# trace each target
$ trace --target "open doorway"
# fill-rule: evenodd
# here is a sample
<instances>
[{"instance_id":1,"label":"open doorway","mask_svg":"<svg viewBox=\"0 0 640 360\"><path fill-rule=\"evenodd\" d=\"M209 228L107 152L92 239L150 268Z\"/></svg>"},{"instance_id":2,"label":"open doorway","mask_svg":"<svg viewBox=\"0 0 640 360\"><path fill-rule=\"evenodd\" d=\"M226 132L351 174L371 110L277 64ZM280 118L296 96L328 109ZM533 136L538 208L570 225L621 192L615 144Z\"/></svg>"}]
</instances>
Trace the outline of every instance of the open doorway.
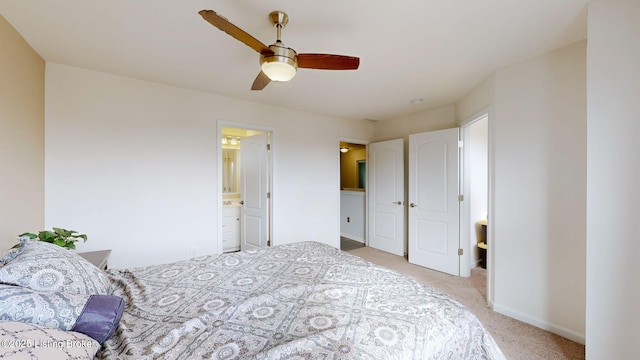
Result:
<instances>
[{"instance_id":1,"label":"open doorway","mask_svg":"<svg viewBox=\"0 0 640 360\"><path fill-rule=\"evenodd\" d=\"M466 264L460 264L463 271L468 277L474 268L487 268L487 250L489 245L487 237L489 206L489 117L488 111L471 118L462 127L464 168L463 173L463 192L464 196L463 209L463 215L461 225L461 240L469 245L469 253Z\"/></svg>"},{"instance_id":2,"label":"open doorway","mask_svg":"<svg viewBox=\"0 0 640 360\"><path fill-rule=\"evenodd\" d=\"M342 250L349 250L360 247L365 246L366 240L366 169L367 149L366 144L350 141L340 141L339 147L340 179L340 242Z\"/></svg>"},{"instance_id":3,"label":"open doorway","mask_svg":"<svg viewBox=\"0 0 640 360\"><path fill-rule=\"evenodd\" d=\"M272 217L272 202L271 195L272 173L272 142L273 135L272 130L219 122L218 126L219 142L218 177L219 181L220 201L218 205L219 212L218 245L218 252L230 252L270 246Z\"/></svg>"}]
</instances>

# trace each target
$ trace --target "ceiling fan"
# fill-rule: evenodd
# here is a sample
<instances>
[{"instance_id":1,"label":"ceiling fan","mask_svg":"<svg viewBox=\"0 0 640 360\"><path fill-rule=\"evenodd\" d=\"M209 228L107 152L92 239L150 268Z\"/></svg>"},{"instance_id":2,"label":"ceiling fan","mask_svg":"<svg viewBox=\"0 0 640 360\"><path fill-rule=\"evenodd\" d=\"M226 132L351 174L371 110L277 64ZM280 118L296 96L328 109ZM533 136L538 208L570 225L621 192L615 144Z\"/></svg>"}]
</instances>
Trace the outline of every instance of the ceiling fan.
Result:
<instances>
[{"instance_id":1,"label":"ceiling fan","mask_svg":"<svg viewBox=\"0 0 640 360\"><path fill-rule=\"evenodd\" d=\"M356 70L359 66L359 58L340 55L307 53L299 54L294 50L285 46L281 40L281 31L288 22L288 15L281 11L274 11L269 14L269 18L276 28L277 32L277 39L274 44L267 46L246 32L231 23L225 18L211 10L201 10L199 13L203 18L214 26L223 31L260 53L261 71L253 82L251 90L261 90L272 81L289 81L294 77L298 68L302 68L326 70Z\"/></svg>"}]
</instances>

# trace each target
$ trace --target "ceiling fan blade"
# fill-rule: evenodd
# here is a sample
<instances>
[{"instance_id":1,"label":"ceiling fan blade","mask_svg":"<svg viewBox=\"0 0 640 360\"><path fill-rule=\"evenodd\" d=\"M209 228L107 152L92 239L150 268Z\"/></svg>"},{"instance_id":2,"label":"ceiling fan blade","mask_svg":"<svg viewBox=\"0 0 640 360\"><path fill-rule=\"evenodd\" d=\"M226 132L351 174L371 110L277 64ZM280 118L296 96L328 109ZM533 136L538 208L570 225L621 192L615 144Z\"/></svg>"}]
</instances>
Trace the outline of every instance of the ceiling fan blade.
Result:
<instances>
[{"instance_id":1,"label":"ceiling fan blade","mask_svg":"<svg viewBox=\"0 0 640 360\"><path fill-rule=\"evenodd\" d=\"M271 80L265 73L261 71L253 82L251 90L261 90L265 88L271 81Z\"/></svg>"},{"instance_id":2,"label":"ceiling fan blade","mask_svg":"<svg viewBox=\"0 0 640 360\"><path fill-rule=\"evenodd\" d=\"M358 57L345 56L341 55L323 54L297 54L297 63L299 68L303 68L327 70L353 70L358 69L360 60Z\"/></svg>"},{"instance_id":3,"label":"ceiling fan blade","mask_svg":"<svg viewBox=\"0 0 640 360\"><path fill-rule=\"evenodd\" d=\"M262 54L273 54L273 51L267 46L243 30L232 24L225 18L211 10L202 10L198 12L203 18L214 26L250 47Z\"/></svg>"}]
</instances>

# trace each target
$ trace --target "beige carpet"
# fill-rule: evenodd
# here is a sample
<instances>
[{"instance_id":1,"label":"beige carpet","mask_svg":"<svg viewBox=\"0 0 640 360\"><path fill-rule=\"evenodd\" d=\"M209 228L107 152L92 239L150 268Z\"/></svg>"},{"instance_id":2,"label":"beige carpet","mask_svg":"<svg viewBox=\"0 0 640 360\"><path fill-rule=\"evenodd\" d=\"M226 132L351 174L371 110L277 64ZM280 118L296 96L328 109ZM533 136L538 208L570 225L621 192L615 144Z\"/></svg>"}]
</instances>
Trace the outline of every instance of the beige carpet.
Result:
<instances>
[{"instance_id":1,"label":"beige carpet","mask_svg":"<svg viewBox=\"0 0 640 360\"><path fill-rule=\"evenodd\" d=\"M477 316L494 338L507 358L513 360L568 359L585 359L585 347L579 344L538 328L492 311L486 303L486 270L479 268L472 269L471 277L467 278L457 277L410 264L405 258L367 247L360 247L349 251L352 255L356 255L376 264L389 268L414 278L419 282L430 285L450 295L465 305Z\"/></svg>"}]
</instances>

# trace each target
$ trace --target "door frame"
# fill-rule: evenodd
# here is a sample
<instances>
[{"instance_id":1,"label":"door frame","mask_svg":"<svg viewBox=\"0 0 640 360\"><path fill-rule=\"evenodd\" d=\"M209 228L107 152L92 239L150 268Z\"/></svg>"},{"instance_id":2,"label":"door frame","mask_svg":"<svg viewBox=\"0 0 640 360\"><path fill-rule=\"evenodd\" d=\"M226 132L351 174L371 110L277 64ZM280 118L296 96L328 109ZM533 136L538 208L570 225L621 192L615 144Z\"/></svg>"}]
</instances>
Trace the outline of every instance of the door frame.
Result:
<instances>
[{"instance_id":1,"label":"door frame","mask_svg":"<svg viewBox=\"0 0 640 360\"><path fill-rule=\"evenodd\" d=\"M487 301L491 308L493 307L495 292L495 266L495 247L494 226L490 226L495 223L494 200L495 189L494 184L494 155L493 132L492 111L490 106L464 119L460 124L463 135L466 127L487 116L487 128L488 133L487 146L487 175L488 177L487 182L488 186L487 193L487 219L489 222L487 228L487 241L490 245L486 253L487 281L486 285L487 295ZM468 208L469 204L463 201L464 212L461 221L461 227L469 228L471 227ZM465 191L468 185L464 181L464 174L463 172L462 190ZM472 252L468 251L467 265L468 266ZM466 167L466 163L462 167Z\"/></svg>"},{"instance_id":2,"label":"door frame","mask_svg":"<svg viewBox=\"0 0 640 360\"><path fill-rule=\"evenodd\" d=\"M335 144L336 154L337 182L337 198L338 210L341 209L341 180L340 147L340 142L351 143L353 144L364 145L366 150L366 156L365 158L368 164L369 150L368 146L370 141L359 139L343 137L338 137ZM365 212L364 216L365 228L365 246L368 246L369 238L369 231L367 219L367 204L368 184L368 180L365 186ZM338 211L336 216L337 226L337 237L338 249L340 248L341 228L341 216L340 211Z\"/></svg>"},{"instance_id":3,"label":"door frame","mask_svg":"<svg viewBox=\"0 0 640 360\"><path fill-rule=\"evenodd\" d=\"M216 140L217 178L218 182L217 191L217 240L216 253L223 254L223 243L222 238L223 234L222 225L223 194L221 185L223 173L222 164L222 128L225 127L259 131L269 133L269 141L270 147L269 156L268 173L270 198L269 201L268 238L271 242L271 246L275 246L273 234L273 221L274 215L273 213L275 198L274 194L275 182L274 170L276 162L276 134L274 128L252 124L229 121L221 119L217 119L216 136Z\"/></svg>"}]
</instances>

